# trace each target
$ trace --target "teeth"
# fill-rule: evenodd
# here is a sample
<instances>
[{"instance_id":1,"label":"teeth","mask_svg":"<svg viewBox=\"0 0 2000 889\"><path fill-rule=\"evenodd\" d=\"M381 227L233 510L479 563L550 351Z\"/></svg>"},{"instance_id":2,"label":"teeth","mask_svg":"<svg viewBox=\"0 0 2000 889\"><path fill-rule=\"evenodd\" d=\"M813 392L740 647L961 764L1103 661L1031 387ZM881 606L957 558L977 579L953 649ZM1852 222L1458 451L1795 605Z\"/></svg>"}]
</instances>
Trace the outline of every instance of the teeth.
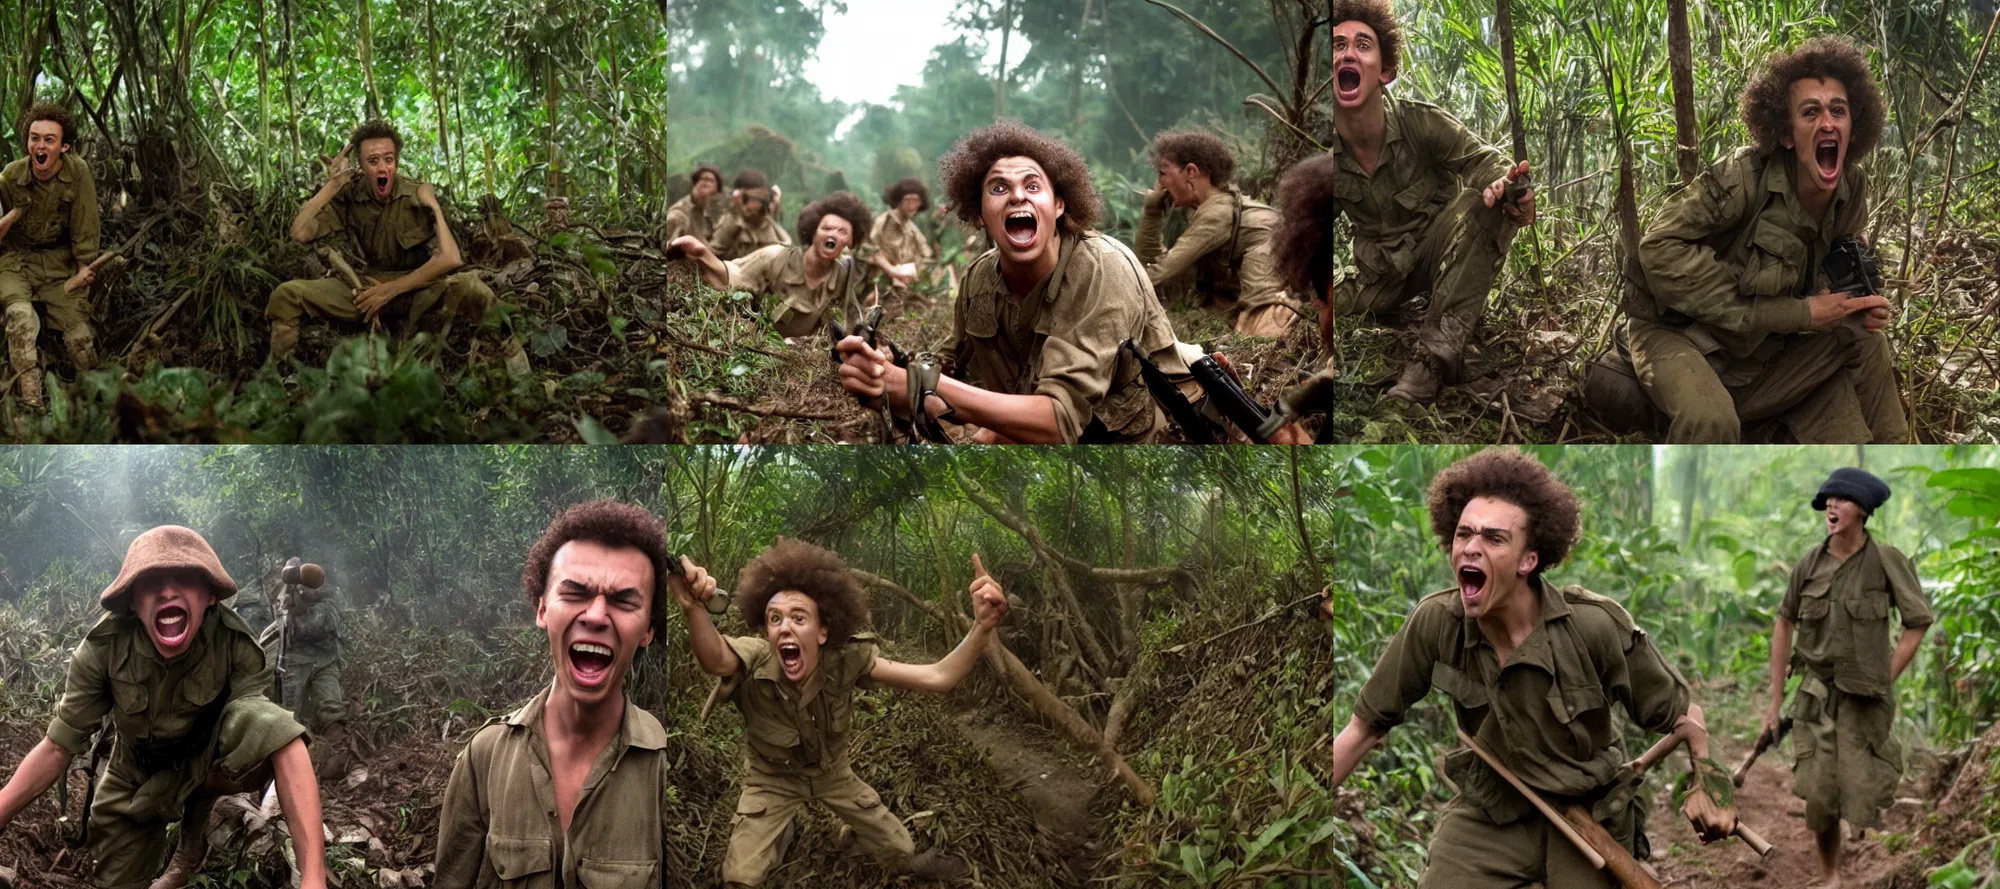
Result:
<instances>
[{"instance_id":1,"label":"teeth","mask_svg":"<svg viewBox=\"0 0 2000 889\"><path fill-rule=\"evenodd\" d=\"M186 617L184 614L177 614L172 616L162 616L157 620L161 625L168 626L177 626L185 621Z\"/></svg>"},{"instance_id":2,"label":"teeth","mask_svg":"<svg viewBox=\"0 0 2000 889\"><path fill-rule=\"evenodd\" d=\"M592 654L608 657L612 656L613 652L609 647L591 643L578 643L572 646L572 652Z\"/></svg>"}]
</instances>

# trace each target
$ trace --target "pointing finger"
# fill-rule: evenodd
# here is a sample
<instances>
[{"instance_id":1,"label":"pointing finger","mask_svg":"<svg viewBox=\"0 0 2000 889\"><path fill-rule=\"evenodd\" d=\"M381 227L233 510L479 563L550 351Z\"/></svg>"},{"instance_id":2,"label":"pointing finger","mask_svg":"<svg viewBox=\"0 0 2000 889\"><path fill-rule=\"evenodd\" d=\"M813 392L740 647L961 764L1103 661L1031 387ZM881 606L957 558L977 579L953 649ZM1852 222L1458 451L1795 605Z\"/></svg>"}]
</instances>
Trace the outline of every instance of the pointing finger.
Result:
<instances>
[{"instance_id":1,"label":"pointing finger","mask_svg":"<svg viewBox=\"0 0 2000 889\"><path fill-rule=\"evenodd\" d=\"M979 554L976 551L973 555L973 561L976 577L983 578L988 578L989 576L987 572L984 568Z\"/></svg>"}]
</instances>

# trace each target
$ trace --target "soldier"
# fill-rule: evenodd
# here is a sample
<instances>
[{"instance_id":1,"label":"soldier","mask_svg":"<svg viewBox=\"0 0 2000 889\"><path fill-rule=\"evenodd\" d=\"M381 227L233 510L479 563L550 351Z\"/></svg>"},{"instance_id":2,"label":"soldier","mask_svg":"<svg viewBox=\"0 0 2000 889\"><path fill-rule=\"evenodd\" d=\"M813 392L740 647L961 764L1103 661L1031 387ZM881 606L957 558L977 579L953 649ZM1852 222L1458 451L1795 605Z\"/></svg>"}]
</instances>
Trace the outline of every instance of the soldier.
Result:
<instances>
[{"instance_id":1,"label":"soldier","mask_svg":"<svg viewBox=\"0 0 2000 889\"><path fill-rule=\"evenodd\" d=\"M107 612L72 653L62 696L44 738L28 754L0 794L0 828L63 776L70 759L89 750L102 718L109 714L117 736L87 815L88 849L95 861L93 886L117 889L181 889L200 868L206 852L208 817L219 795L259 789L273 781L294 845L299 876L305 889L322 889L326 884L320 800L302 726L266 696L272 669L247 625L226 603L238 590L205 539L189 528L165 524L139 535L129 546L121 571L99 597ZM169 844L168 823L181 823L178 849Z\"/></svg>"},{"instance_id":2,"label":"soldier","mask_svg":"<svg viewBox=\"0 0 2000 889\"><path fill-rule=\"evenodd\" d=\"M351 231L359 244L363 290L334 278L290 280L279 285L270 296L265 313L271 321L270 361L284 361L297 344L302 314L351 321L403 316L407 329L447 329L453 319L461 316L477 326L494 299L491 289L473 272L453 272L462 265L460 251L431 185L399 176L399 156L404 141L396 129L384 121L371 120L356 128L347 146L329 163L326 181L298 212L288 232L294 240L305 244L331 233ZM359 156L361 168L349 165L349 153Z\"/></svg>"},{"instance_id":3,"label":"soldier","mask_svg":"<svg viewBox=\"0 0 2000 889\"><path fill-rule=\"evenodd\" d=\"M545 630L555 674L552 684L519 709L480 728L454 763L440 811L434 887L443 888L661 886L669 823L662 817L674 797L667 733L656 717L630 702L622 688L635 653L664 632L668 589L681 597L713 595L714 582L702 569L670 561L659 521L637 506L601 500L567 508L552 521L528 553L522 585L538 626Z\"/></svg>"},{"instance_id":4,"label":"soldier","mask_svg":"<svg viewBox=\"0 0 2000 889\"><path fill-rule=\"evenodd\" d=\"M866 232L869 219L866 206L853 193L841 191L810 203L799 216L798 233L802 246L770 245L735 260L723 261L716 251L693 236L683 236L668 245L670 255L685 255L698 263L705 284L720 290L739 290L776 298L771 321L782 337L808 336L822 328L826 313L837 301L851 320L858 315L858 292L863 276L848 252Z\"/></svg>"},{"instance_id":5,"label":"soldier","mask_svg":"<svg viewBox=\"0 0 2000 889\"><path fill-rule=\"evenodd\" d=\"M1285 290L1274 269L1268 241L1278 215L1271 207L1244 197L1231 182L1235 161L1225 144L1214 135L1200 130L1168 131L1157 136L1150 148L1159 183L1145 198L1134 250L1156 288L1192 269L1196 291L1209 308L1234 316L1233 324L1238 333L1260 337L1276 337L1288 330L1297 314L1297 302ZM1190 209L1192 218L1171 249L1162 250L1162 232L1169 207Z\"/></svg>"},{"instance_id":6,"label":"soldier","mask_svg":"<svg viewBox=\"0 0 2000 889\"><path fill-rule=\"evenodd\" d=\"M1628 283L1623 300L1622 345L1630 364L1612 355L1612 378L1635 372L1638 388L1589 385L1590 402L1602 414L1622 418L1651 413L1642 395L1667 416L1669 442L1736 443L1745 425L1777 419L1802 443L1900 442L1909 437L1887 341L1879 332L1890 322L1890 303L1878 294L1830 292L1821 265L1837 239L1862 232L1868 218L1868 181L1855 163L1875 148L1884 128L1884 104L1860 49L1842 38L1822 37L1776 57L1743 91L1740 112L1757 144L1737 149L1676 194L1647 230L1638 255L1645 279Z\"/></svg>"},{"instance_id":7,"label":"soldier","mask_svg":"<svg viewBox=\"0 0 2000 889\"><path fill-rule=\"evenodd\" d=\"M714 233L715 221L709 214L716 205L711 204L711 199L720 190L720 168L713 164L701 164L690 174L691 192L674 203L668 209L661 242L663 247L681 236L693 236L705 242L711 241Z\"/></svg>"},{"instance_id":8,"label":"soldier","mask_svg":"<svg viewBox=\"0 0 2000 889\"><path fill-rule=\"evenodd\" d=\"M1842 468L1834 470L1812 499L1812 508L1825 511L1826 540L1810 549L1793 569L1772 636L1770 701L1763 719L1763 730L1774 738L1779 736L1784 692L1789 669L1797 665L1802 678L1790 710L1794 725L1794 793L1805 800L1805 822L1814 835L1826 885L1840 886L1841 820L1860 830L1880 824L1880 810L1892 803L1901 776L1902 754L1892 732L1896 709L1893 686L1910 665L1933 616L1911 562L1896 548L1876 542L1866 528L1868 518L1892 493L1886 483L1862 469ZM1890 607L1900 615L1901 632L1892 652L1889 641Z\"/></svg>"},{"instance_id":9,"label":"soldier","mask_svg":"<svg viewBox=\"0 0 2000 889\"><path fill-rule=\"evenodd\" d=\"M862 632L869 616L863 589L837 554L796 540L780 539L744 567L734 601L747 625L762 628L759 636L723 637L704 608L713 586L675 587L700 668L723 679L719 694L732 700L744 716L747 771L721 876L727 887L759 886L775 862L781 836L808 801L818 800L852 829L857 841L887 870L943 878L963 874L964 863L934 848L915 856L912 836L875 791L853 773L847 744L857 688L887 687L940 694L951 691L970 671L1009 608L1002 590L973 556L975 578L970 587L976 622L962 642L940 662L922 665L902 663L878 656L873 635Z\"/></svg>"},{"instance_id":10,"label":"soldier","mask_svg":"<svg viewBox=\"0 0 2000 889\"><path fill-rule=\"evenodd\" d=\"M1418 348L1388 396L1419 404L1434 400L1441 383L1464 377L1464 351L1475 332L1515 232L1535 220L1535 194L1531 188L1505 200L1508 187L1529 174L1528 163L1512 164L1439 107L1391 96L1385 89L1399 74L1401 34L1389 0L1334 0L1331 14L1335 72L1333 120L1336 132L1327 154L1303 162L1288 173L1281 188L1283 218L1272 247L1282 278L1296 291L1330 301L1320 311L1321 336L1331 344L1333 314L1388 313L1427 291L1431 302L1418 333ZM1333 224L1342 213L1353 223L1354 270L1333 283Z\"/></svg>"},{"instance_id":11,"label":"soldier","mask_svg":"<svg viewBox=\"0 0 2000 889\"><path fill-rule=\"evenodd\" d=\"M77 128L72 115L61 106L38 102L26 115L27 156L0 169L0 258L0 304L4 309L10 369L18 376L21 400L30 407L43 404L43 382L37 343L41 323L34 304L40 303L51 325L61 330L67 352L79 373L91 369L96 361L88 295L100 246L99 209L92 173L82 158L71 156Z\"/></svg>"},{"instance_id":12,"label":"soldier","mask_svg":"<svg viewBox=\"0 0 2000 889\"><path fill-rule=\"evenodd\" d=\"M866 398L885 397L895 414L908 417L913 405L936 418L981 427L974 439L984 443L1100 443L1149 441L1167 425L1141 379L1139 361L1120 348L1129 339L1171 378L1186 380L1190 376L1168 319L1155 297L1143 266L1123 244L1091 228L1100 207L1083 158L1065 143L1010 120L975 130L939 162L940 178L950 206L964 225L982 225L997 246L974 261L961 280L954 308L953 333L927 372L908 372L856 336L840 341L842 386Z\"/></svg>"},{"instance_id":13,"label":"soldier","mask_svg":"<svg viewBox=\"0 0 2000 889\"><path fill-rule=\"evenodd\" d=\"M782 190L769 182L764 173L747 167L739 173L732 190L731 204L713 230L714 238L708 243L713 253L725 261L741 258L765 247L792 244L792 240L777 219Z\"/></svg>"},{"instance_id":14,"label":"soldier","mask_svg":"<svg viewBox=\"0 0 2000 889\"><path fill-rule=\"evenodd\" d=\"M1448 553L1457 587L1423 597L1377 662L1349 721L1332 746L1331 783L1338 786L1434 686L1451 698L1458 726L1557 808L1580 805L1640 861L1647 857L1638 776L1626 763L1610 707L1621 703L1633 724L1650 733L1680 735L1700 759L1707 760L1708 737L1687 685L1620 604L1576 586L1556 587L1542 576L1566 557L1579 534L1579 505L1572 491L1531 456L1496 448L1479 453L1444 470L1432 482L1427 497L1432 529ZM1439 822L1419 889L1512 889L1532 883L1567 889L1614 886L1523 797L1466 747L1445 757L1445 773L1460 791ZM1709 814L1726 822L1696 825L1709 838L1725 837L1734 829L1733 814Z\"/></svg>"},{"instance_id":15,"label":"soldier","mask_svg":"<svg viewBox=\"0 0 2000 889\"><path fill-rule=\"evenodd\" d=\"M909 284L930 267L934 254L928 239L914 221L918 214L930 209L929 191L921 180L913 177L899 180L883 192L882 197L888 208L875 218L868 242L873 248L869 261L889 280L892 290L901 294Z\"/></svg>"},{"instance_id":16,"label":"soldier","mask_svg":"<svg viewBox=\"0 0 2000 889\"><path fill-rule=\"evenodd\" d=\"M322 567L293 558L286 563L271 601L273 619L258 640L275 669L271 696L312 732L318 744L317 773L321 778L336 779L345 775L351 762L346 746L346 710L339 678L344 667L340 639L341 610L329 600L334 589L323 585L325 577Z\"/></svg>"}]
</instances>

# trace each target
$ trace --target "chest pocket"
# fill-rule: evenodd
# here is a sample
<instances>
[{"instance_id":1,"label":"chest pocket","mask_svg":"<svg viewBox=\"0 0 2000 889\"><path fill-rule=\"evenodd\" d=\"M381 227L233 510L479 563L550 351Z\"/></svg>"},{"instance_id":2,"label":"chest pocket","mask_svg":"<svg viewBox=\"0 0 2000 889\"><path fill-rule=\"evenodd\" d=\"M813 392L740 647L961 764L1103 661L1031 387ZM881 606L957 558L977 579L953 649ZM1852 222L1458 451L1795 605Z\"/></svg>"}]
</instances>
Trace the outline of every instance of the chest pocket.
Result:
<instances>
[{"instance_id":1,"label":"chest pocket","mask_svg":"<svg viewBox=\"0 0 2000 889\"><path fill-rule=\"evenodd\" d=\"M997 295L982 288L971 293L962 303L965 332L969 337L990 338L998 334ZM968 281L981 272L976 264L965 273Z\"/></svg>"},{"instance_id":2,"label":"chest pocket","mask_svg":"<svg viewBox=\"0 0 2000 889\"><path fill-rule=\"evenodd\" d=\"M1414 213L1432 203L1437 190L1434 183L1426 176L1418 175L1412 184L1395 194L1394 202L1406 211Z\"/></svg>"},{"instance_id":3,"label":"chest pocket","mask_svg":"<svg viewBox=\"0 0 2000 889\"><path fill-rule=\"evenodd\" d=\"M1748 297L1795 296L1799 289L1807 252L1805 243L1781 224L1768 220L1760 220L1752 237L1739 280L1741 292Z\"/></svg>"},{"instance_id":4,"label":"chest pocket","mask_svg":"<svg viewBox=\"0 0 2000 889\"><path fill-rule=\"evenodd\" d=\"M69 193L65 187L57 186L50 189L35 206L31 216L26 220L30 241L43 245L59 238L68 219Z\"/></svg>"},{"instance_id":5,"label":"chest pocket","mask_svg":"<svg viewBox=\"0 0 2000 889\"><path fill-rule=\"evenodd\" d=\"M488 835L486 842L488 859L501 881L523 886L553 885L552 862L552 841L546 837L503 837Z\"/></svg>"},{"instance_id":6,"label":"chest pocket","mask_svg":"<svg viewBox=\"0 0 2000 889\"><path fill-rule=\"evenodd\" d=\"M582 859L578 866L578 876L585 889L636 889L657 883L655 875L658 868L658 861L634 861Z\"/></svg>"},{"instance_id":7,"label":"chest pocket","mask_svg":"<svg viewBox=\"0 0 2000 889\"><path fill-rule=\"evenodd\" d=\"M1811 621L1816 622L1825 620L1830 613L1831 608L1830 589L1822 586L1814 590L1803 592L1799 607L1799 616L1801 623Z\"/></svg>"},{"instance_id":8,"label":"chest pocket","mask_svg":"<svg viewBox=\"0 0 2000 889\"><path fill-rule=\"evenodd\" d=\"M203 708L215 701L228 685L229 665L227 658L211 655L185 677L181 685L181 696L190 704Z\"/></svg>"},{"instance_id":9,"label":"chest pocket","mask_svg":"<svg viewBox=\"0 0 2000 889\"><path fill-rule=\"evenodd\" d=\"M1440 661L1434 664L1431 679L1432 686L1448 695L1460 706L1467 709L1481 709L1489 706L1489 699L1484 685L1478 682L1459 669Z\"/></svg>"},{"instance_id":10,"label":"chest pocket","mask_svg":"<svg viewBox=\"0 0 2000 889\"><path fill-rule=\"evenodd\" d=\"M414 249L430 240L435 234L433 218L429 208L413 200L407 214L401 214L400 225L396 238L398 246L405 251Z\"/></svg>"}]
</instances>

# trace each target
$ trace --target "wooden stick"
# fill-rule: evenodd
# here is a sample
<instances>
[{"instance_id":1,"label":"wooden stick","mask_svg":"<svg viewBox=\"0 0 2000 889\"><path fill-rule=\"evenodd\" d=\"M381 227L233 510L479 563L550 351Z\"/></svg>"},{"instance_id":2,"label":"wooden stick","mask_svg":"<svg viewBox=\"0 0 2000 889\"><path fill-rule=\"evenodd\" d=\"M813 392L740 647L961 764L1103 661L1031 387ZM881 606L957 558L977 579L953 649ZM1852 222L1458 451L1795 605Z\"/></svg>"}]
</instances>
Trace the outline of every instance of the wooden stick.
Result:
<instances>
[{"instance_id":1,"label":"wooden stick","mask_svg":"<svg viewBox=\"0 0 2000 889\"><path fill-rule=\"evenodd\" d=\"M334 270L357 294L366 289L358 275L349 263L336 251L329 247L321 247L318 251L321 256L327 260Z\"/></svg>"},{"instance_id":2,"label":"wooden stick","mask_svg":"<svg viewBox=\"0 0 2000 889\"><path fill-rule=\"evenodd\" d=\"M1606 861L1603 855L1581 836L1565 817L1554 809L1496 758L1491 755L1460 727L1457 731L1458 736L1469 748L1534 805L1549 822L1565 835L1585 858L1597 869L1605 869Z\"/></svg>"},{"instance_id":3,"label":"wooden stick","mask_svg":"<svg viewBox=\"0 0 2000 889\"><path fill-rule=\"evenodd\" d=\"M1682 738L1676 734L1670 733L1663 737L1631 764L1636 774L1642 774L1682 743ZM1746 824L1738 815L1732 835L1741 839L1762 857L1768 855L1774 846ZM1765 748L1768 744L1756 748L1738 772L1747 772L1748 767ZM1742 787L1742 781L1738 779L1733 782L1738 787Z\"/></svg>"}]
</instances>

